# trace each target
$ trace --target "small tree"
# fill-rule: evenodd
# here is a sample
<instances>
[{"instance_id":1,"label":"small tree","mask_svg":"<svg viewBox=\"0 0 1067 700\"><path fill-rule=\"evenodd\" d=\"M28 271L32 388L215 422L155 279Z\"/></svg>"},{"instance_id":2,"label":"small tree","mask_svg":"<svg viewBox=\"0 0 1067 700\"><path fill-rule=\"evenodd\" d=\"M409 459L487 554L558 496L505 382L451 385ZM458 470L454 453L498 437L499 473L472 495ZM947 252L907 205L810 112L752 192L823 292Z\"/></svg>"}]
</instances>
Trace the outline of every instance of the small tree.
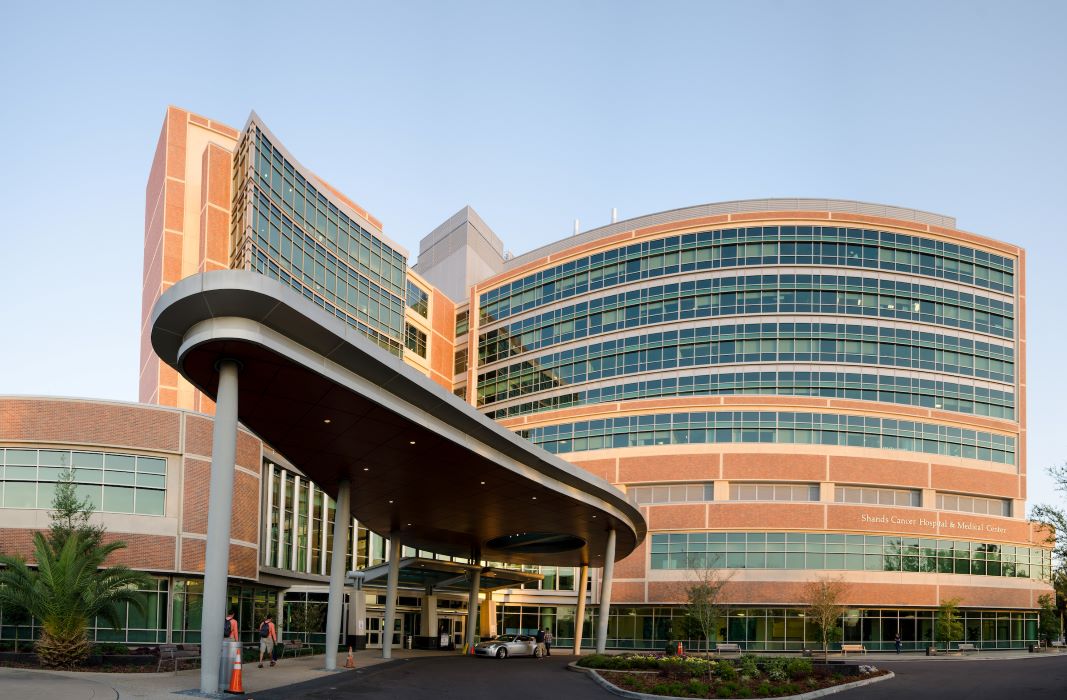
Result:
<instances>
[{"instance_id":1,"label":"small tree","mask_svg":"<svg viewBox=\"0 0 1067 700\"><path fill-rule=\"evenodd\" d=\"M951 642L962 638L964 630L960 617L959 605L961 601L960 597L941 601L938 609L935 624L935 641L944 642L946 652Z\"/></svg>"},{"instance_id":2,"label":"small tree","mask_svg":"<svg viewBox=\"0 0 1067 700\"><path fill-rule=\"evenodd\" d=\"M1053 640L1058 639L1061 632L1059 614L1053 596L1049 594L1043 594L1038 598L1039 606L1039 617L1038 630L1039 640L1043 640L1047 644Z\"/></svg>"},{"instance_id":3,"label":"small tree","mask_svg":"<svg viewBox=\"0 0 1067 700\"><path fill-rule=\"evenodd\" d=\"M86 550L91 550L101 545L105 531L103 525L91 523L91 517L95 509L88 496L78 499L73 471L68 469L58 479L50 513L51 524L49 528L48 541L55 552L62 550L67 539L76 533L80 536Z\"/></svg>"},{"instance_id":4,"label":"small tree","mask_svg":"<svg viewBox=\"0 0 1067 700\"><path fill-rule=\"evenodd\" d=\"M849 588L841 578L829 578L819 577L807 584L805 591L806 613L815 626L821 642L821 646L824 657L828 654L829 645L840 637L839 621L846 610L842 602Z\"/></svg>"},{"instance_id":5,"label":"small tree","mask_svg":"<svg viewBox=\"0 0 1067 700\"><path fill-rule=\"evenodd\" d=\"M304 634L304 641L310 644L311 636L323 630L326 608L324 604L316 602L309 602L305 604L299 603L289 606L289 630Z\"/></svg>"},{"instance_id":6,"label":"small tree","mask_svg":"<svg viewBox=\"0 0 1067 700\"><path fill-rule=\"evenodd\" d=\"M103 544L104 527L90 523L94 505L87 499L77 499L72 474L68 471L58 482L52 504L51 523L47 536L40 532L34 534L34 568L28 565L24 556L0 555L0 606L23 611L37 620L41 627L41 636L34 646L43 666L70 668L85 661L91 648L87 633L89 622L98 617L109 623L114 630L119 630L124 622L119 616L119 605L132 604L143 612L145 598L137 589L150 586L152 579L147 575L122 566L105 566L106 561L112 554L126 546L122 541Z\"/></svg>"},{"instance_id":7,"label":"small tree","mask_svg":"<svg viewBox=\"0 0 1067 700\"><path fill-rule=\"evenodd\" d=\"M686 588L687 600L685 611L693 626L706 642L706 653L710 658L710 648L717 635L719 621L727 617L728 609L725 603L725 588L733 574L724 574L722 569L713 566L714 561L706 564L703 568L695 569L695 580Z\"/></svg>"}]
</instances>

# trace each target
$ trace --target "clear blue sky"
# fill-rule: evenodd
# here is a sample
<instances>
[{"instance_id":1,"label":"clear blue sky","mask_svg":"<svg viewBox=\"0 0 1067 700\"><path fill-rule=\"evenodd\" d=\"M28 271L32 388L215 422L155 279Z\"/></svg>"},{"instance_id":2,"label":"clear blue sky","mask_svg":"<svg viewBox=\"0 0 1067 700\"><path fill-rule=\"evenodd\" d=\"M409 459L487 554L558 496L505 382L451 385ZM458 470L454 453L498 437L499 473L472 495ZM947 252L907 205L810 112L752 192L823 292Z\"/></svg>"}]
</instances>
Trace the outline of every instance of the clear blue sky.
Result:
<instances>
[{"instance_id":1,"label":"clear blue sky","mask_svg":"<svg viewBox=\"0 0 1067 700\"><path fill-rule=\"evenodd\" d=\"M956 216L960 227L1028 248L1031 500L1049 500L1050 481L1036 476L1050 463L1067 460L1064 419L1065 194L1067 163L1067 2L926 2L727 2L346 3L194 2L172 3L9 3L0 22L0 262L0 392L136 399L145 181L166 106L172 103L240 128L253 108L300 160L383 220L387 234L416 253L418 240L464 204L472 204L514 252L520 253L568 234L576 217L586 229L606 222L614 206L622 218L699 203L770 195L848 198L907 206Z\"/></svg>"}]
</instances>

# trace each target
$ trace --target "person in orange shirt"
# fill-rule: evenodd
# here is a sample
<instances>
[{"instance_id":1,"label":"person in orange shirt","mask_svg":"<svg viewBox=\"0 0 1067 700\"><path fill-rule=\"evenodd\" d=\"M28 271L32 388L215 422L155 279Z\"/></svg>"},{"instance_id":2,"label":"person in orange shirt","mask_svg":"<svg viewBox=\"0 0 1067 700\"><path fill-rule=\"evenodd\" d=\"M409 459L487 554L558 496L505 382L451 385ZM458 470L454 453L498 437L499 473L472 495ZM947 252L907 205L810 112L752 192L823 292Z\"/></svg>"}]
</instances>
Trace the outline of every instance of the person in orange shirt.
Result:
<instances>
[{"instance_id":1,"label":"person in orange shirt","mask_svg":"<svg viewBox=\"0 0 1067 700\"><path fill-rule=\"evenodd\" d=\"M270 666L272 667L276 665L273 654L274 650L274 646L277 641L277 636L276 627L270 615L268 615L261 624L259 629L260 635L260 655L258 667L262 668L265 653L270 659Z\"/></svg>"}]
</instances>

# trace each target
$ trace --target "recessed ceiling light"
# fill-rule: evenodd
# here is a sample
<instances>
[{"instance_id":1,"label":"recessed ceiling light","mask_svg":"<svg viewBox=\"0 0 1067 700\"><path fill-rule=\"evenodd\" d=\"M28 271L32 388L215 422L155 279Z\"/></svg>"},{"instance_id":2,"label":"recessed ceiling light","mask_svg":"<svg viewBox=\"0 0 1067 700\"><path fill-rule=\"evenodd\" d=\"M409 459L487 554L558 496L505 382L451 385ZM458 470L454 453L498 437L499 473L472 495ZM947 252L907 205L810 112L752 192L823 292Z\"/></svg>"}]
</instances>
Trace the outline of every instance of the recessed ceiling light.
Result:
<instances>
[{"instance_id":1,"label":"recessed ceiling light","mask_svg":"<svg viewBox=\"0 0 1067 700\"><path fill-rule=\"evenodd\" d=\"M597 515L594 514L592 517L593 519L597 518Z\"/></svg>"},{"instance_id":2,"label":"recessed ceiling light","mask_svg":"<svg viewBox=\"0 0 1067 700\"><path fill-rule=\"evenodd\" d=\"M407 523L406 526L410 526L409 527L413 525L413 523Z\"/></svg>"},{"instance_id":3,"label":"recessed ceiling light","mask_svg":"<svg viewBox=\"0 0 1067 700\"><path fill-rule=\"evenodd\" d=\"M389 504L393 504L394 502L393 500L389 500L388 502Z\"/></svg>"},{"instance_id":4,"label":"recessed ceiling light","mask_svg":"<svg viewBox=\"0 0 1067 700\"><path fill-rule=\"evenodd\" d=\"M411 445L415 445L416 443L416 441L412 440L408 442Z\"/></svg>"},{"instance_id":5,"label":"recessed ceiling light","mask_svg":"<svg viewBox=\"0 0 1067 700\"><path fill-rule=\"evenodd\" d=\"M533 495L532 500L537 500L537 498L538 497L534 496Z\"/></svg>"},{"instance_id":6,"label":"recessed ceiling light","mask_svg":"<svg viewBox=\"0 0 1067 700\"><path fill-rule=\"evenodd\" d=\"M369 470L369 468L364 466L363 471L368 472Z\"/></svg>"},{"instance_id":7,"label":"recessed ceiling light","mask_svg":"<svg viewBox=\"0 0 1067 700\"><path fill-rule=\"evenodd\" d=\"M327 424L331 423L331 419L327 418L328 419L324 419L324 423Z\"/></svg>"},{"instance_id":8,"label":"recessed ceiling light","mask_svg":"<svg viewBox=\"0 0 1067 700\"><path fill-rule=\"evenodd\" d=\"M481 486L482 485L484 485L487 483L484 481L480 481Z\"/></svg>"}]
</instances>

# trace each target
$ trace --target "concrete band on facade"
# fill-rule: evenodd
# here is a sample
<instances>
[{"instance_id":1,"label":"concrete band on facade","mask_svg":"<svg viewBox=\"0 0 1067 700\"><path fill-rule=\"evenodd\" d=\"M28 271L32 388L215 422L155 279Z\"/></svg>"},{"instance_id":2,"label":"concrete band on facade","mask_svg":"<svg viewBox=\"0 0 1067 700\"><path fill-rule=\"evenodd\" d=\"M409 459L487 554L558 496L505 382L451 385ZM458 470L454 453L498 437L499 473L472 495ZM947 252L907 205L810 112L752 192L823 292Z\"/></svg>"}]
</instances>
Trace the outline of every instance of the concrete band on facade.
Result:
<instances>
[{"instance_id":1,"label":"concrete band on facade","mask_svg":"<svg viewBox=\"0 0 1067 700\"><path fill-rule=\"evenodd\" d=\"M216 362L234 359L241 365L240 420L334 496L340 478L353 483L353 514L371 529L382 534L401 533L404 543L443 554L512 562L576 565L593 563L606 546L607 532L617 529L617 558L632 552L644 537L644 522L636 508L606 482L526 443L283 285L258 274L239 271L218 271L183 279L162 296L153 315L153 346L159 356L212 398L217 390ZM452 497L443 502L438 495L451 489ZM519 542L535 532L541 536L527 543Z\"/></svg>"}]
</instances>

